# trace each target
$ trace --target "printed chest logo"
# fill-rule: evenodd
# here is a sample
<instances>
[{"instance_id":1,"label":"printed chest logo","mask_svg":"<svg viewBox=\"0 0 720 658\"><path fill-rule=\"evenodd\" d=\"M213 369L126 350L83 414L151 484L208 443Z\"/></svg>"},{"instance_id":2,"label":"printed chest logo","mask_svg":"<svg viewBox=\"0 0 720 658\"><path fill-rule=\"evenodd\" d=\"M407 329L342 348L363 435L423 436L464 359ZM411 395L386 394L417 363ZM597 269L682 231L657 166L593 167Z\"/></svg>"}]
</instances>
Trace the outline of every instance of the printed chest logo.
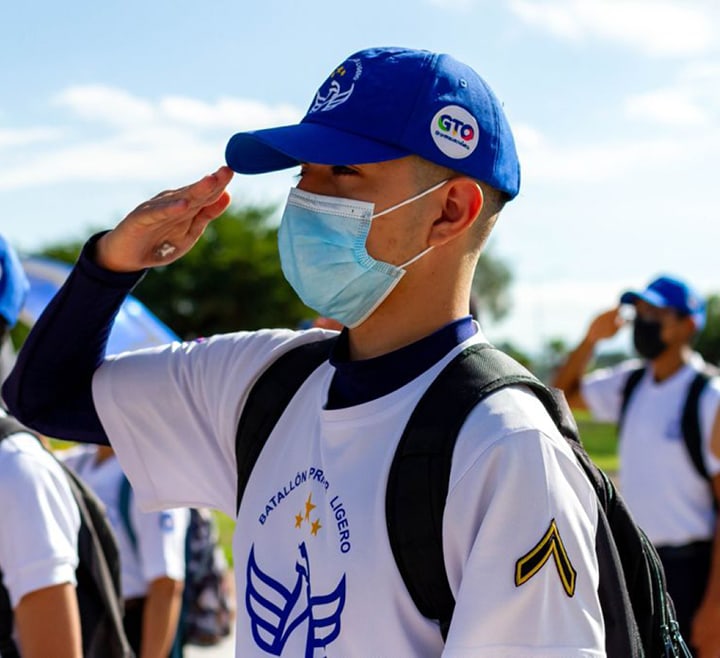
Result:
<instances>
[{"instance_id":1,"label":"printed chest logo","mask_svg":"<svg viewBox=\"0 0 720 658\"><path fill-rule=\"evenodd\" d=\"M349 59L334 70L330 76L317 92L308 114L323 111L328 111L333 109L349 100L355 89L355 84L362 74L362 62L358 59Z\"/></svg>"},{"instance_id":2,"label":"printed chest logo","mask_svg":"<svg viewBox=\"0 0 720 658\"><path fill-rule=\"evenodd\" d=\"M459 106L451 105L443 108L436 113L430 125L430 130L434 143L442 153L453 159L462 159L471 155L477 147L479 131L476 119L466 110Z\"/></svg>"},{"instance_id":3,"label":"printed chest logo","mask_svg":"<svg viewBox=\"0 0 720 658\"><path fill-rule=\"evenodd\" d=\"M254 642L263 651L274 656L281 656L290 638L305 632L304 651L305 658L313 658L318 650L323 650L339 637L341 630L341 619L346 599L346 573L338 573L331 591L316 592L313 584L310 555L312 543L328 531L338 534L336 552L342 555L351 552L350 525L341 496L332 493L332 488L322 469L311 467L306 470L299 471L268 500L258 518L258 525L265 526L271 518L274 523L286 524L298 533L298 552L290 577L275 578L256 556L255 545L251 546L246 568L246 587L245 600Z\"/></svg>"}]
</instances>

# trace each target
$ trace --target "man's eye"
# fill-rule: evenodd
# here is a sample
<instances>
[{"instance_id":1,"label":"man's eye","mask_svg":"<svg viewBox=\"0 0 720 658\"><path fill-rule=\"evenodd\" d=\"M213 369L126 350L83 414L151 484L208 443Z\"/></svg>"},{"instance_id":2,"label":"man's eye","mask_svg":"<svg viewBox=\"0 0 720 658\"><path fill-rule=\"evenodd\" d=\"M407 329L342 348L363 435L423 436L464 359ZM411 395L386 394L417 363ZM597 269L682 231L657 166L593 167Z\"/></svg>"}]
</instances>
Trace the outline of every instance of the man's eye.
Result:
<instances>
[{"instance_id":1,"label":"man's eye","mask_svg":"<svg viewBox=\"0 0 720 658\"><path fill-rule=\"evenodd\" d=\"M340 165L336 165L332 167L332 171L333 175L339 175L337 176L346 175L358 175L359 172L351 167Z\"/></svg>"}]
</instances>

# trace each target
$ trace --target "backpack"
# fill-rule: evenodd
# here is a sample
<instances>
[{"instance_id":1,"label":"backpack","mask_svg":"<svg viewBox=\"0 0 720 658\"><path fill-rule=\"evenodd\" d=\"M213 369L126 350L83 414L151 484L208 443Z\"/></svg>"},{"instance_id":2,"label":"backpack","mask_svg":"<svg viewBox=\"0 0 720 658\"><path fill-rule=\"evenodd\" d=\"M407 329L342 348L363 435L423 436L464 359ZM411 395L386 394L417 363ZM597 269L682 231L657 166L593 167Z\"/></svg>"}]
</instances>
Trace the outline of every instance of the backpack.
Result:
<instances>
[{"instance_id":1,"label":"backpack","mask_svg":"<svg viewBox=\"0 0 720 658\"><path fill-rule=\"evenodd\" d=\"M211 646L217 644L231 633L234 614L234 605L230 571L219 541L218 528L211 511L205 508L191 508L185 544L185 578L181 613L173 651L180 655L179 648L187 644L199 646ZM123 476L120 492L120 516L133 548L137 551L137 537L130 516L130 502L132 491L129 481Z\"/></svg>"},{"instance_id":2,"label":"backpack","mask_svg":"<svg viewBox=\"0 0 720 658\"><path fill-rule=\"evenodd\" d=\"M120 588L120 559L115 538L106 516L104 506L86 486L62 463L58 462L65 474L72 494L79 510L81 522L78 539L78 549L79 563L76 571L77 583L76 589L81 621L83 655L87 658L132 658L133 653L127 641L123 627L123 605ZM13 658L19 655L12 637L13 613L7 590L0 582L0 654L4 658ZM16 433L35 434L12 417L0 417L0 441Z\"/></svg>"},{"instance_id":3,"label":"backpack","mask_svg":"<svg viewBox=\"0 0 720 658\"><path fill-rule=\"evenodd\" d=\"M546 386L514 359L485 343L467 347L448 364L424 394L412 414L397 447L388 478L386 494L386 517L389 539L398 568L418 610L427 618L437 620L446 639L455 604L447 579L443 557L441 528L455 440L469 412L487 396L507 386L525 385L538 397L570 446L598 496L598 522L596 545L600 576L598 592L606 629L606 650L608 658L689 658L691 654L679 632L672 603L666 591L663 569L655 549L635 522L608 476L592 462L581 443L575 421L562 393ZM310 373L329 357L335 338L294 347L269 366L252 387L239 420L236 441L238 477L237 506L238 510L251 472L269 434L291 398Z\"/></svg>"},{"instance_id":4,"label":"backpack","mask_svg":"<svg viewBox=\"0 0 720 658\"><path fill-rule=\"evenodd\" d=\"M681 417L681 432L690 458L698 474L710 484L711 479L706 469L702 452L702 442L699 415L699 400L702 393L709 381L720 373L717 368L706 364L704 369L697 372L689 386ZM631 397L645 373L646 367L631 370L622 392L621 406L618 424L618 435L623 425ZM713 502L715 497L713 493Z\"/></svg>"}]
</instances>

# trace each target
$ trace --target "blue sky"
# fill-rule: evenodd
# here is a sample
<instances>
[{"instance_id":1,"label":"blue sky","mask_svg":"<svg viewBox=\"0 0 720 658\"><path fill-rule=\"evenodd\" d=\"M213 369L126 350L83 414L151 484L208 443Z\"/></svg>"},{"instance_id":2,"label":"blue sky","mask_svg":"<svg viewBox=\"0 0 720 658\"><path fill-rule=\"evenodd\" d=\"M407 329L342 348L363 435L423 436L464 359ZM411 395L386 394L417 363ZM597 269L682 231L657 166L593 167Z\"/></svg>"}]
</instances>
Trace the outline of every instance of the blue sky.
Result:
<instances>
[{"instance_id":1,"label":"blue sky","mask_svg":"<svg viewBox=\"0 0 720 658\"><path fill-rule=\"evenodd\" d=\"M522 193L504 212L489 245L514 270L513 313L503 324L485 326L491 340L509 339L531 351L553 336L576 342L593 313L613 304L621 290L641 285L657 273L670 272L684 276L704 292L720 292L718 199L720 160L720 5L716 0L368 0L359 3L219 0L207 3L163 0L58 3L44 0L4 6L0 28L0 231L22 251L31 252L53 241L85 238L94 227L109 227L151 194L192 181L221 163L227 139L236 131L294 122L302 116L318 85L351 52L374 45L401 45L448 52L477 69L502 100L516 137L523 170ZM236 177L231 188L235 202L283 203L294 171L256 177Z\"/></svg>"}]
</instances>

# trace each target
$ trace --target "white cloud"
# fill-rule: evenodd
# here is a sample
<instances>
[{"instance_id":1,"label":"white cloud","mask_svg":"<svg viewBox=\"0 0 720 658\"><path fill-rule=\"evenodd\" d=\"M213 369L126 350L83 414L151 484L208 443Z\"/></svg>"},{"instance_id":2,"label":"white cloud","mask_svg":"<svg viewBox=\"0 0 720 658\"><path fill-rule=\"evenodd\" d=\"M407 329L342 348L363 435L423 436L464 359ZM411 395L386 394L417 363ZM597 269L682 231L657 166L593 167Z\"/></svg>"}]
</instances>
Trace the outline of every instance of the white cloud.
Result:
<instances>
[{"instance_id":1,"label":"white cloud","mask_svg":"<svg viewBox=\"0 0 720 658\"><path fill-rule=\"evenodd\" d=\"M0 190L73 181L112 182L181 180L186 176L194 176L222 163L225 145L232 132L297 121L302 115L301 111L289 105L270 105L247 99L223 99L213 104L189 98L168 97L153 101L135 96L124 90L103 86L78 86L65 89L52 103L68 110L65 123L55 132L39 129L0 132L0 147L8 145L8 156L0 165ZM56 138L52 145L40 144L52 137Z\"/></svg>"},{"instance_id":2,"label":"white cloud","mask_svg":"<svg viewBox=\"0 0 720 658\"><path fill-rule=\"evenodd\" d=\"M577 41L592 38L615 41L653 56L685 56L705 53L716 48L717 36L718 7L714 2L698 0L511 0L509 6L512 12L524 22L547 30L560 37Z\"/></svg>"},{"instance_id":3,"label":"white cloud","mask_svg":"<svg viewBox=\"0 0 720 658\"><path fill-rule=\"evenodd\" d=\"M158 114L151 102L135 97L123 90L101 85L72 86L59 94L53 101L54 105L68 109L71 113L80 118L93 120L121 126L143 123L150 123L158 119Z\"/></svg>"},{"instance_id":4,"label":"white cloud","mask_svg":"<svg viewBox=\"0 0 720 658\"><path fill-rule=\"evenodd\" d=\"M268 126L290 124L300 120L302 113L296 108L290 105L283 104L271 107L258 101L245 99L223 99L213 105L199 100L181 97L170 97L162 100L160 105L163 115L169 119L180 123L202 127L225 128L236 131L257 129Z\"/></svg>"},{"instance_id":5,"label":"white cloud","mask_svg":"<svg viewBox=\"0 0 720 658\"><path fill-rule=\"evenodd\" d=\"M718 131L720 127L720 63L706 61L693 64L680 73L676 78L664 87L637 94L627 99L625 109L628 116L635 119L649 120L669 126L698 127Z\"/></svg>"},{"instance_id":6,"label":"white cloud","mask_svg":"<svg viewBox=\"0 0 720 658\"><path fill-rule=\"evenodd\" d=\"M39 128L10 130L0 130L0 149L5 148L24 146L58 140L62 135L62 131L54 128L44 128Z\"/></svg>"},{"instance_id":7,"label":"white cloud","mask_svg":"<svg viewBox=\"0 0 720 658\"><path fill-rule=\"evenodd\" d=\"M649 119L659 123L682 126L690 126L707 124L710 120L707 110L699 105L683 91L678 89L669 88L632 96L626 103L626 112L631 118Z\"/></svg>"},{"instance_id":8,"label":"white cloud","mask_svg":"<svg viewBox=\"0 0 720 658\"><path fill-rule=\"evenodd\" d=\"M663 163L674 162L691 157L691 146L685 141L668 137L658 138L645 138L607 141L601 139L592 143L567 145L554 142L532 127L520 124L514 130L520 160L523 166L523 176L526 181L538 182L543 181L566 183L605 181L624 178L626 173L641 168L646 171L649 167L662 167Z\"/></svg>"}]
</instances>

